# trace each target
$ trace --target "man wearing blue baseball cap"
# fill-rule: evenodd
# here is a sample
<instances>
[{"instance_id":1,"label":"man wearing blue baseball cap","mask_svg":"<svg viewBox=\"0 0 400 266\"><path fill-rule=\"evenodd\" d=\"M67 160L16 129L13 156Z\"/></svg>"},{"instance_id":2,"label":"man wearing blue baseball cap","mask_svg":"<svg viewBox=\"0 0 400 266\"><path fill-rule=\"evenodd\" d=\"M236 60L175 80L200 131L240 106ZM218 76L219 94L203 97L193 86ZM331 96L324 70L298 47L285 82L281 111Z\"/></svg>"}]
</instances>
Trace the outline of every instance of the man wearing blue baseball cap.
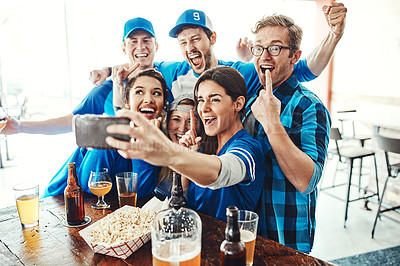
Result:
<instances>
[{"instance_id":1,"label":"man wearing blue baseball cap","mask_svg":"<svg viewBox=\"0 0 400 266\"><path fill-rule=\"evenodd\" d=\"M9 134L25 133L36 134L58 134L72 132L72 117L76 114L101 114L105 113L109 115L114 115L113 101L113 82L109 80L105 82L103 81L95 83L96 87L92 89L84 99L71 113L64 116L41 121L19 121L13 117L8 118L7 124L2 133ZM140 62L140 69L155 67L153 60L158 49L158 43L156 42L154 29L151 22L143 18L138 17L125 22L123 34L122 50L127 56L130 66L136 65L137 62ZM91 80L97 79L92 75Z\"/></svg>"},{"instance_id":2,"label":"man wearing blue baseball cap","mask_svg":"<svg viewBox=\"0 0 400 266\"><path fill-rule=\"evenodd\" d=\"M258 80L258 76L253 63L233 62L227 62L217 59L213 51L213 47L217 40L217 36L213 29L211 21L207 15L201 10L190 9L183 12L178 19L175 25L169 33L170 36L177 39L183 56L186 61L177 66L171 84L171 90L173 95L179 95L183 93L190 93L193 87L188 84L195 84L199 75L205 71L218 65L227 65L236 69L242 74L245 79L248 90L248 96L250 97L256 94L260 85ZM331 29L340 27L340 31L332 35L332 29L322 43L305 59L299 61L294 67L294 71L300 82L308 81L316 78L323 70L329 61L334 50L344 31L344 21L347 10L343 7L345 11L341 10L333 10L326 19ZM332 24L332 18L336 18L336 24ZM241 48L250 53L250 51L247 47Z\"/></svg>"},{"instance_id":3,"label":"man wearing blue baseball cap","mask_svg":"<svg viewBox=\"0 0 400 266\"><path fill-rule=\"evenodd\" d=\"M13 118L9 118L5 130L6 134L24 133L41 134L56 134L72 132L72 119L75 114L106 114L111 116L115 115L113 103L113 80L108 80L103 83L93 88L80 104L69 114L65 116L41 121L19 121ZM127 21L125 24L122 39L122 50L127 57L129 62L126 69L117 68L115 71L117 76L129 71L129 75L135 69L145 69L155 67L153 60L159 44L156 42L154 28L150 21L139 17ZM91 161L96 160L95 155L92 156L92 151L81 148L77 148L58 172L50 181L42 196L45 197L62 193L65 187L67 174L67 166L69 162L74 162L78 165L82 165L87 161ZM130 169L131 165L130 160L125 160L126 164L119 166L125 171Z\"/></svg>"},{"instance_id":4,"label":"man wearing blue baseball cap","mask_svg":"<svg viewBox=\"0 0 400 266\"><path fill-rule=\"evenodd\" d=\"M183 12L170 32L170 36L177 39L183 56L186 60L182 62L162 62L158 65L158 69L163 75L167 82L167 84L171 90L170 101L178 95L192 93L194 85L200 75L206 70L214 67L218 65L227 65L236 69L242 74L245 79L248 90L248 97L255 95L260 85L257 74L253 63L235 62L227 62L217 59L213 51L213 47L217 40L217 36L213 29L211 21L207 15L201 10L190 9ZM328 23L331 29L327 36L306 59L301 60L295 65L294 70L297 77L300 82L308 81L314 79L321 73L328 63L336 46L340 39L344 31L344 22L347 10L344 6L341 10L331 9L330 13L325 15ZM105 80L111 73L106 69L91 72L98 77L99 82ZM241 53L251 54L249 48L241 46ZM91 79L93 83L96 80Z\"/></svg>"}]
</instances>

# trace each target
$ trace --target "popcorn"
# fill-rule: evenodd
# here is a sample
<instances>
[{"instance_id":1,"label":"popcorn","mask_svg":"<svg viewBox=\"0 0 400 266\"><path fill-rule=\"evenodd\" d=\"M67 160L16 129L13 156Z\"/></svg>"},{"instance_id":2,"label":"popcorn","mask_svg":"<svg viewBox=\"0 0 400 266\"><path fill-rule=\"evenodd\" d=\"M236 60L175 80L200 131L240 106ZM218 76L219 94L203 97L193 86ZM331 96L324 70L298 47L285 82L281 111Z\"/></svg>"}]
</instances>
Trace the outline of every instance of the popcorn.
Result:
<instances>
[{"instance_id":1,"label":"popcorn","mask_svg":"<svg viewBox=\"0 0 400 266\"><path fill-rule=\"evenodd\" d=\"M161 208L162 203L158 199L154 198L142 207L142 209L126 205L110 214L93 224L81 230L79 233L92 249L95 253L99 253L125 259L147 242L151 237L151 224L155 215Z\"/></svg>"},{"instance_id":2,"label":"popcorn","mask_svg":"<svg viewBox=\"0 0 400 266\"><path fill-rule=\"evenodd\" d=\"M93 231L89 234L92 238L92 243L98 243L111 245L112 244L124 242L131 240L137 237L140 237L149 232L150 232L150 225L153 219L156 214L156 212L152 210L144 211L140 211L140 208L133 207L126 210L119 209L103 218Z\"/></svg>"}]
</instances>

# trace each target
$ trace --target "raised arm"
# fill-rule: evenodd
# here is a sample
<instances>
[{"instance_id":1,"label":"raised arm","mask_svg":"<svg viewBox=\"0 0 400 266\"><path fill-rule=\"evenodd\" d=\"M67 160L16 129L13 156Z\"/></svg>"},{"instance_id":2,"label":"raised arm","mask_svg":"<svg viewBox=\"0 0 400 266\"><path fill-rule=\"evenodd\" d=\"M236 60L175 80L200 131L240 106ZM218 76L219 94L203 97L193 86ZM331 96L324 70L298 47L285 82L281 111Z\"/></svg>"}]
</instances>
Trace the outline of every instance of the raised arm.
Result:
<instances>
[{"instance_id":1,"label":"raised arm","mask_svg":"<svg viewBox=\"0 0 400 266\"><path fill-rule=\"evenodd\" d=\"M338 43L343 35L345 27L345 21L346 17L347 9L342 3L333 2L329 5L323 6L322 10L324 13L327 22L330 28L329 32L319 45L306 57L306 61L308 66L310 70L315 76L319 76L328 64Z\"/></svg>"},{"instance_id":2,"label":"raised arm","mask_svg":"<svg viewBox=\"0 0 400 266\"><path fill-rule=\"evenodd\" d=\"M67 133L72 131L72 123L73 113L68 114L68 115L56 118L39 121L20 121L12 117L7 118L7 124L3 131L3 133L8 135L20 133L39 134L53 135L58 134Z\"/></svg>"},{"instance_id":3,"label":"raised arm","mask_svg":"<svg viewBox=\"0 0 400 266\"><path fill-rule=\"evenodd\" d=\"M270 143L279 165L282 171L287 178L300 192L304 192L307 188L310 181L313 175L314 169L314 164L312 159L305 153L297 147L290 138L280 120L281 102L273 95L271 75L269 71L266 71L265 89L261 90L257 99L251 107L251 109L256 119L259 121L268 137Z\"/></svg>"},{"instance_id":4,"label":"raised arm","mask_svg":"<svg viewBox=\"0 0 400 266\"><path fill-rule=\"evenodd\" d=\"M90 71L89 78L90 81L96 86L98 86L102 84L112 73L112 67L105 67L99 70L94 70ZM127 64L115 66L115 67L122 66L129 68L129 64L127 62Z\"/></svg>"},{"instance_id":5,"label":"raised arm","mask_svg":"<svg viewBox=\"0 0 400 266\"><path fill-rule=\"evenodd\" d=\"M125 110L120 110L117 115L130 118L136 124L133 128L127 125L112 125L107 128L107 132L129 135L135 140L128 142L122 141L109 137L105 140L112 146L118 149L120 154L124 157L130 159L134 158L144 160L154 165L162 166L166 166L180 173L200 185L206 186L215 182L218 178L221 167L221 162L216 156L212 156L191 151L191 150L178 144L174 143L160 130L149 121L138 113Z\"/></svg>"}]
</instances>

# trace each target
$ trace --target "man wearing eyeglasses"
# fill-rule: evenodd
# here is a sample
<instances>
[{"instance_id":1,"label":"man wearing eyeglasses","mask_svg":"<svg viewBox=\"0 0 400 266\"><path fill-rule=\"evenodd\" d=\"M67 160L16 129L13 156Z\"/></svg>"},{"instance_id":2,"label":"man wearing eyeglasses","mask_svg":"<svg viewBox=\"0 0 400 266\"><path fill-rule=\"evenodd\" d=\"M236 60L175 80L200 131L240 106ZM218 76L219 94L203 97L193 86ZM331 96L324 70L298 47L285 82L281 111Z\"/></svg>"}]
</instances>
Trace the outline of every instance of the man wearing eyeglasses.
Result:
<instances>
[{"instance_id":1,"label":"man wearing eyeglasses","mask_svg":"<svg viewBox=\"0 0 400 266\"><path fill-rule=\"evenodd\" d=\"M315 212L317 192L317 185L322 174L323 167L327 152L331 119L327 110L319 98L300 83L293 72L294 65L298 62L301 55L300 45L302 37L302 30L288 17L281 15L272 15L259 20L254 27L255 41L251 51L255 57L254 62L262 87L259 94L249 100L247 106L248 113L245 127L251 129L249 133L259 140L266 156L267 174L265 179L264 194L259 212L265 214L266 223L259 226L266 226L267 237L288 246L306 253L310 252L313 245L315 226Z\"/></svg>"},{"instance_id":2,"label":"man wearing eyeglasses","mask_svg":"<svg viewBox=\"0 0 400 266\"><path fill-rule=\"evenodd\" d=\"M229 62L218 60L213 50L213 48L217 40L217 34L213 31L213 27L210 18L201 10L190 9L183 12L170 32L170 36L177 39L180 48L185 61L181 62L160 62L157 67L166 80L168 86L171 90L170 102L175 97L183 94L192 93L194 85L199 77L205 70L210 69L218 65L225 65L230 66L236 69L242 74L245 79L249 96L254 95L260 85L253 63L235 62ZM321 73L328 63L332 55L334 50L342 35L344 30L344 22L347 10L343 4L333 2L329 6L325 6L324 13L331 30L326 37L307 58L299 61L294 68L297 77L301 82L313 80ZM91 72L91 81L99 83L104 81L111 73L105 68L102 70L95 70ZM249 60L250 51L247 46L240 43L238 46L238 51L239 57L245 61Z\"/></svg>"}]
</instances>

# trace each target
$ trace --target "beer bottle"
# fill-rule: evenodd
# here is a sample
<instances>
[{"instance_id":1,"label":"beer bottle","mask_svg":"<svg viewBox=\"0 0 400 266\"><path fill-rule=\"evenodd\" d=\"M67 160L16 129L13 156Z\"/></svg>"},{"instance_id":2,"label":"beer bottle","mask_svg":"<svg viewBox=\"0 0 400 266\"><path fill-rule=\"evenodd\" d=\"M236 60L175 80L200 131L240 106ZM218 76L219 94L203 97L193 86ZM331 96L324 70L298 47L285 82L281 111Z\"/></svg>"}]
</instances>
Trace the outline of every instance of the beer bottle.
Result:
<instances>
[{"instance_id":1,"label":"beer bottle","mask_svg":"<svg viewBox=\"0 0 400 266\"><path fill-rule=\"evenodd\" d=\"M67 223L70 225L79 225L85 221L84 200L83 195L84 193L82 188L79 184L78 178L77 177L75 163L73 162L68 164L68 177L67 186L64 191L65 208L66 214Z\"/></svg>"},{"instance_id":2,"label":"beer bottle","mask_svg":"<svg viewBox=\"0 0 400 266\"><path fill-rule=\"evenodd\" d=\"M220 262L221 266L246 265L246 251L244 243L240 239L240 234L238 222L238 210L236 206L231 206L226 209L227 220L227 224L225 232L225 240L221 243L220 250Z\"/></svg>"},{"instance_id":3,"label":"beer bottle","mask_svg":"<svg viewBox=\"0 0 400 266\"><path fill-rule=\"evenodd\" d=\"M183 195L183 190L181 180L181 175L175 172L173 172L173 185L171 195L171 197L168 204L169 208L173 208L177 210L182 207L186 207L187 206L187 202L184 196Z\"/></svg>"}]
</instances>

